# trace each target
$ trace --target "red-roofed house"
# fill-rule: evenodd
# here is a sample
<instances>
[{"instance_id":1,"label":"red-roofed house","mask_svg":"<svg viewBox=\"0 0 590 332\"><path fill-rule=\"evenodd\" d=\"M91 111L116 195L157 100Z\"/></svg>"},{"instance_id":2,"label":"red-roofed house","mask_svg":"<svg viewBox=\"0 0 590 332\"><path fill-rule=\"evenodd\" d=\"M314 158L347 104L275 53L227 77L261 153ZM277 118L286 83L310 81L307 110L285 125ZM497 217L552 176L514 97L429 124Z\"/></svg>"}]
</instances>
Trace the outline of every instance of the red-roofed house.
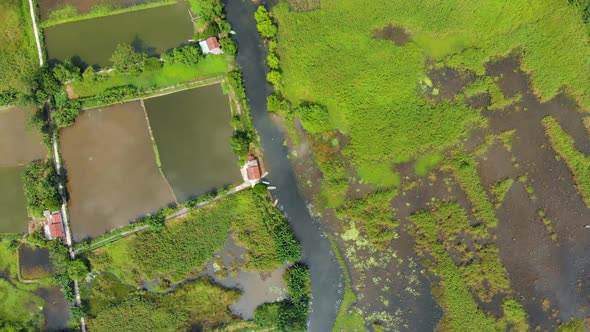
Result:
<instances>
[{"instance_id":1,"label":"red-roofed house","mask_svg":"<svg viewBox=\"0 0 590 332\"><path fill-rule=\"evenodd\" d=\"M259 180L261 177L261 172L258 160L253 156L251 155L247 158L249 159L247 165L247 176L249 180Z\"/></svg>"},{"instance_id":2,"label":"red-roofed house","mask_svg":"<svg viewBox=\"0 0 590 332\"><path fill-rule=\"evenodd\" d=\"M62 217L61 213L59 211L51 213L51 212L47 210L43 212L47 220L47 222L44 228L45 235L48 240L51 240L60 238L64 239L64 231Z\"/></svg>"},{"instance_id":3,"label":"red-roofed house","mask_svg":"<svg viewBox=\"0 0 590 332\"><path fill-rule=\"evenodd\" d=\"M202 50L203 54L222 54L223 52L221 49L216 37L212 36L213 37L210 37L205 40L199 42L199 44Z\"/></svg>"}]
</instances>

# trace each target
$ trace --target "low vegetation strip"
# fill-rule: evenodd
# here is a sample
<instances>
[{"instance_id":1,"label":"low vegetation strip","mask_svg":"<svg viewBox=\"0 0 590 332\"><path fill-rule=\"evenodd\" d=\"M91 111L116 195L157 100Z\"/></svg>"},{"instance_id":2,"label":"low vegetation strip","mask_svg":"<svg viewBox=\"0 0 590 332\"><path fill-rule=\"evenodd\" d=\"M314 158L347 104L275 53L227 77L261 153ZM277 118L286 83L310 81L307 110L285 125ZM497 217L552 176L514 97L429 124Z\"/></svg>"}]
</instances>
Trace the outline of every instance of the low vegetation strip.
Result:
<instances>
[{"instance_id":1,"label":"low vegetation strip","mask_svg":"<svg viewBox=\"0 0 590 332\"><path fill-rule=\"evenodd\" d=\"M481 183L477 170L477 162L473 156L463 152L459 152L444 163L442 169L451 171L460 186L467 195L473 206L472 212L477 219L485 224L489 227L495 227L497 223L497 219L494 208L487 195Z\"/></svg>"},{"instance_id":2,"label":"low vegetation strip","mask_svg":"<svg viewBox=\"0 0 590 332\"><path fill-rule=\"evenodd\" d=\"M563 130L555 118L550 116L544 118L542 121L546 134L553 148L566 163L573 175L577 188L585 203L590 208L590 156L587 156L576 149L574 145L574 139Z\"/></svg>"},{"instance_id":3,"label":"low vegetation strip","mask_svg":"<svg viewBox=\"0 0 590 332\"><path fill-rule=\"evenodd\" d=\"M173 4L177 2L176 0L164 0L160 1L150 2L123 8L119 8L106 4L99 4L95 5L86 13L81 13L73 5L67 5L51 12L47 18L41 22L41 27L44 28L64 23L101 17L120 14L128 12L141 10Z\"/></svg>"}]
</instances>

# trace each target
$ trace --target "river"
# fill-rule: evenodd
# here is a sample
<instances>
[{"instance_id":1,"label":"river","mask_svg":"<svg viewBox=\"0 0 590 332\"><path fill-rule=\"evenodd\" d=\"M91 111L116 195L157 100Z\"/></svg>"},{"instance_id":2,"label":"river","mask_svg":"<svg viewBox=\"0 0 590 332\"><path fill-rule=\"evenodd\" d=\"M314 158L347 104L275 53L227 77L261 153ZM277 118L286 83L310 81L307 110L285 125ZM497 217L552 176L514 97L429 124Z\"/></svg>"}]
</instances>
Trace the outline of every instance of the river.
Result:
<instances>
[{"instance_id":1,"label":"river","mask_svg":"<svg viewBox=\"0 0 590 332\"><path fill-rule=\"evenodd\" d=\"M329 241L325 236L319 221L311 217L308 211L306 202L299 190L291 163L287 157L289 150L283 143L285 139L284 133L272 119L266 109L266 97L272 91L266 80L266 67L264 63L266 56L266 51L256 29L254 15L257 5L250 0L224 0L226 8L227 20L231 23L236 34L234 39L238 45L237 61L242 69L247 96L254 125L258 130L264 154L265 165L269 170L269 181L278 188L271 193L279 200L279 206L287 217L301 243L304 261L311 269L312 301L310 318L308 330L325 332L331 330L335 320L343 294L343 273L334 255Z\"/></svg>"}]
</instances>

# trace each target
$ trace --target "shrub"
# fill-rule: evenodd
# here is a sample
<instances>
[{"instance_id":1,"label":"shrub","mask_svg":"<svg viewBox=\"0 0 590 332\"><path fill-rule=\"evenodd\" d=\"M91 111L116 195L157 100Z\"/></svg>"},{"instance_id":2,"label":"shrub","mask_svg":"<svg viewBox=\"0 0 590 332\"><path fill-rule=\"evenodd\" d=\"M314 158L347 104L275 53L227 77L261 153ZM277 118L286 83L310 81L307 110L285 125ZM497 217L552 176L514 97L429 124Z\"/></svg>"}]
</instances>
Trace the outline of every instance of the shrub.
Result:
<instances>
[{"instance_id":1,"label":"shrub","mask_svg":"<svg viewBox=\"0 0 590 332\"><path fill-rule=\"evenodd\" d=\"M198 46L188 45L187 46L175 48L172 50L163 54L162 57L166 65L172 65L178 63L189 65L195 65L204 57L201 50Z\"/></svg>"},{"instance_id":2,"label":"shrub","mask_svg":"<svg viewBox=\"0 0 590 332\"><path fill-rule=\"evenodd\" d=\"M304 129L310 133L314 134L323 132L331 130L330 120L327 108L325 106L317 104L306 103L301 105L295 109L295 114L300 117Z\"/></svg>"},{"instance_id":3,"label":"shrub","mask_svg":"<svg viewBox=\"0 0 590 332\"><path fill-rule=\"evenodd\" d=\"M279 94L272 94L267 97L267 110L270 112L278 112L284 114L288 113L291 109L291 105L289 101Z\"/></svg>"},{"instance_id":4,"label":"shrub","mask_svg":"<svg viewBox=\"0 0 590 332\"><path fill-rule=\"evenodd\" d=\"M277 31L277 28L272 21L268 12L264 6L259 6L255 14L256 25L258 30L263 37L267 38L271 38L275 36Z\"/></svg>"},{"instance_id":5,"label":"shrub","mask_svg":"<svg viewBox=\"0 0 590 332\"><path fill-rule=\"evenodd\" d=\"M32 162L27 165L22 175L25 195L27 199L29 209L33 215L39 217L45 209L54 210L59 210L60 206L60 199L57 190L59 180L50 161L44 161L42 162Z\"/></svg>"},{"instance_id":6,"label":"shrub","mask_svg":"<svg viewBox=\"0 0 590 332\"><path fill-rule=\"evenodd\" d=\"M268 195L268 191L265 185L258 183L253 187L253 191L258 195L262 197L267 197Z\"/></svg>"},{"instance_id":7,"label":"shrub","mask_svg":"<svg viewBox=\"0 0 590 332\"><path fill-rule=\"evenodd\" d=\"M235 55L237 52L237 45L229 38L224 38L219 41L221 49L227 54L231 55Z\"/></svg>"},{"instance_id":8,"label":"shrub","mask_svg":"<svg viewBox=\"0 0 590 332\"><path fill-rule=\"evenodd\" d=\"M281 78L281 74L279 71L275 70L271 70L267 75L266 77L268 82L272 84L274 87L274 88L278 90L280 88Z\"/></svg>"},{"instance_id":9,"label":"shrub","mask_svg":"<svg viewBox=\"0 0 590 332\"><path fill-rule=\"evenodd\" d=\"M58 64L53 67L52 71L54 76L57 80L63 84L71 80L75 80L80 78L80 68L74 65L71 60L67 59L63 64Z\"/></svg>"},{"instance_id":10,"label":"shrub","mask_svg":"<svg viewBox=\"0 0 590 332\"><path fill-rule=\"evenodd\" d=\"M88 66L85 70L82 75L82 78L84 82L91 82L91 83L96 81L96 73L93 67L92 66Z\"/></svg>"},{"instance_id":11,"label":"shrub","mask_svg":"<svg viewBox=\"0 0 590 332\"><path fill-rule=\"evenodd\" d=\"M82 106L80 100L70 100L64 92L63 92L55 96L56 106L52 113L52 117L55 124L58 128L62 128L67 127L73 124L77 116L81 111Z\"/></svg>"},{"instance_id":12,"label":"shrub","mask_svg":"<svg viewBox=\"0 0 590 332\"><path fill-rule=\"evenodd\" d=\"M99 93L96 97L97 99L106 104L120 102L126 99L137 97L141 96L141 91L136 87L132 85L125 85L127 86L122 86L110 88L103 91Z\"/></svg>"},{"instance_id":13,"label":"shrub","mask_svg":"<svg viewBox=\"0 0 590 332\"><path fill-rule=\"evenodd\" d=\"M269 52L269 53L267 56L267 63L271 69L278 69L280 64L280 61L278 57L275 53Z\"/></svg>"}]
</instances>

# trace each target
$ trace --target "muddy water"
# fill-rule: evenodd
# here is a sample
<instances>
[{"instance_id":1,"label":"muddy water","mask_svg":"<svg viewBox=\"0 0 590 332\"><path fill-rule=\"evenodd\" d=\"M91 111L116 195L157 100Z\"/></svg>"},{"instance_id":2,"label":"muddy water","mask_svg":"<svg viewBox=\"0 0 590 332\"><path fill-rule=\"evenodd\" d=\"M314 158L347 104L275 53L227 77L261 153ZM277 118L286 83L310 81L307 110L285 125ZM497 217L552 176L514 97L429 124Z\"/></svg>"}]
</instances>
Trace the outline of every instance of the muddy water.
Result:
<instances>
[{"instance_id":1,"label":"muddy water","mask_svg":"<svg viewBox=\"0 0 590 332\"><path fill-rule=\"evenodd\" d=\"M241 290L242 294L239 300L230 307L233 313L245 319L252 319L256 308L264 303L279 301L287 297L286 285L283 280L283 276L286 266L279 267L273 271L263 272L256 272L243 270L242 267L246 262L242 257L246 252L242 247L238 246L233 238L229 237L226 242L224 249L215 255L218 261L215 260L207 264L207 273L218 283L228 288L237 288Z\"/></svg>"},{"instance_id":2,"label":"muddy water","mask_svg":"<svg viewBox=\"0 0 590 332\"><path fill-rule=\"evenodd\" d=\"M271 92L265 78L265 61L266 53L255 26L254 15L257 5L251 1L225 1L227 18L237 33L235 37L238 45L237 61L243 72L248 99L254 124L260 136L265 159L265 164L269 170L269 181L278 188L271 193L279 200L278 207L283 210L301 243L304 262L310 266L312 291L313 297L308 331L331 331L343 293L343 276L339 265L335 258L329 242L323 233L321 225L309 215L304 198L299 191L291 163L287 157L289 153L288 148L283 145L285 134L272 120L266 109L266 96Z\"/></svg>"},{"instance_id":3,"label":"muddy water","mask_svg":"<svg viewBox=\"0 0 590 332\"><path fill-rule=\"evenodd\" d=\"M175 201L171 190L159 171L155 161L154 153L145 115L140 102L130 102L124 104L85 111L76 119L76 124L61 131L61 149L68 180L67 187L70 200L69 210L72 228L75 240L80 240L86 236L94 237L114 228L125 225L136 218L159 209Z\"/></svg>"},{"instance_id":4,"label":"muddy water","mask_svg":"<svg viewBox=\"0 0 590 332\"><path fill-rule=\"evenodd\" d=\"M40 134L33 129L27 126L27 122L34 110L28 109L15 108L7 111L0 112L0 166L13 166L27 163L31 161L44 158L47 154L47 150L43 144Z\"/></svg>"},{"instance_id":5,"label":"muddy water","mask_svg":"<svg viewBox=\"0 0 590 332\"><path fill-rule=\"evenodd\" d=\"M74 59L74 63L104 67L112 65L110 58L119 43L130 43L136 50L152 55L160 54L170 49L187 42L193 35L193 28L189 14L189 2L179 2L178 4L170 5L104 17L73 22L50 27L44 30L46 48L50 61L63 61L67 59Z\"/></svg>"},{"instance_id":6,"label":"muddy water","mask_svg":"<svg viewBox=\"0 0 590 332\"><path fill-rule=\"evenodd\" d=\"M241 177L237 158L231 149L230 142L233 130L230 124L231 116L228 96L224 95L219 84L213 85L148 99L144 101L153 135L157 144L162 167L164 174L171 185L179 201L185 201L205 193L213 189L218 188L231 184L241 182Z\"/></svg>"},{"instance_id":7,"label":"muddy water","mask_svg":"<svg viewBox=\"0 0 590 332\"><path fill-rule=\"evenodd\" d=\"M36 291L35 294L43 298L45 302L42 312L45 319L45 324L43 327L43 331L61 331L68 330L68 322L70 318L70 305L65 302L64 297L58 286L54 286L50 288L41 288Z\"/></svg>"},{"instance_id":8,"label":"muddy water","mask_svg":"<svg viewBox=\"0 0 590 332\"><path fill-rule=\"evenodd\" d=\"M158 2L156 1L130 0L39 0L39 14L42 21L48 18L52 11L62 8L66 6L71 6L75 7L79 14L89 13L94 5L106 5L112 8L124 8L144 3L153 2Z\"/></svg>"},{"instance_id":9,"label":"muddy water","mask_svg":"<svg viewBox=\"0 0 590 332\"><path fill-rule=\"evenodd\" d=\"M49 275L53 273L53 266L50 260L48 248L35 248L28 246L21 246L19 249L19 259L21 274L25 279L38 279Z\"/></svg>"},{"instance_id":10,"label":"muddy water","mask_svg":"<svg viewBox=\"0 0 590 332\"><path fill-rule=\"evenodd\" d=\"M578 112L573 102L564 96L559 96L548 102L542 104L530 90L527 76L518 69L518 59L510 58L489 66L488 70L491 75L500 76L499 83L505 95L524 94L518 105L524 110L489 112L490 128L493 132L516 129L512 152L517 161L519 174L527 174L528 179L526 185L533 188L532 195L525 190L525 184L516 183L508 193L504 202L498 212L498 245L502 259L508 270L514 289L524 296L523 303L533 325L552 330L558 318L566 321L571 317L581 318L590 314L590 284L588 279L590 268L590 230L583 228L590 221L590 210L585 205L575 186L571 173L564 162L558 159L544 133L541 121L544 116L553 115L565 131L575 139L577 149L590 155L590 142L582 124L582 113ZM508 158L497 155L493 158L488 158L488 165L479 170L483 179L493 173L492 169L505 168L506 161L497 161L497 158ZM541 209L545 210L557 235L557 240L553 242L536 212ZM550 304L549 310L543 310L542 301Z\"/></svg>"},{"instance_id":11,"label":"muddy water","mask_svg":"<svg viewBox=\"0 0 590 332\"><path fill-rule=\"evenodd\" d=\"M23 184L21 178L21 174L24 170L24 166L14 166L10 167L0 167L0 211L3 211L0 215L0 233L19 233L27 231L27 223L28 219L26 207L26 199L22 188Z\"/></svg>"}]
</instances>

